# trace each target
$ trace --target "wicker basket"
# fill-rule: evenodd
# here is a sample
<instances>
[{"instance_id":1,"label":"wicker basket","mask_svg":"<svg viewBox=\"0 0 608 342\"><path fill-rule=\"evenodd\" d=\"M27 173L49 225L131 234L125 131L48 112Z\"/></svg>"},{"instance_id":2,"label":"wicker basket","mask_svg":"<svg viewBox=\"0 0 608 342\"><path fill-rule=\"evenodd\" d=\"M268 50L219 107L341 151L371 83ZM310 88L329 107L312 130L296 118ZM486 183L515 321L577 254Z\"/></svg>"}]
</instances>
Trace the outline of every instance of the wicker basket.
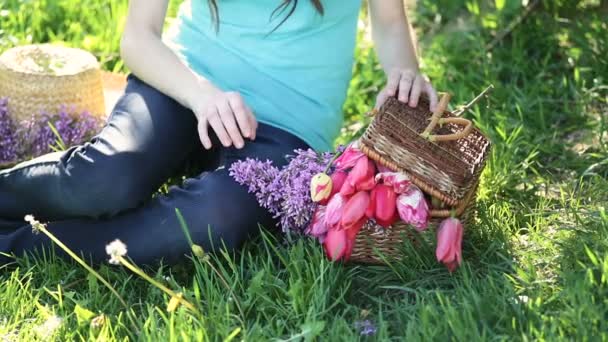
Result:
<instances>
[{"instance_id":1,"label":"wicker basket","mask_svg":"<svg viewBox=\"0 0 608 342\"><path fill-rule=\"evenodd\" d=\"M94 115L105 115L105 106L101 74L98 63L93 55L82 50L52 45L44 44L17 47L9 50L0 56L0 97L9 97L9 111L16 120L21 120L29 118L42 112L53 113L57 111L60 105L73 106L76 113L87 111Z\"/></svg>"},{"instance_id":2,"label":"wicker basket","mask_svg":"<svg viewBox=\"0 0 608 342\"><path fill-rule=\"evenodd\" d=\"M476 183L483 168L491 143L469 120L455 116L446 110L450 97L447 93L441 100L435 113L427 112L428 100L422 98L417 108L412 108L392 98L382 106L361 139L362 149L368 156L390 168L405 172L419 188L452 207L466 206L465 199Z\"/></svg>"},{"instance_id":3,"label":"wicker basket","mask_svg":"<svg viewBox=\"0 0 608 342\"><path fill-rule=\"evenodd\" d=\"M446 110L450 96L445 94L441 100L434 114L428 111L429 104L427 99L422 98L417 108L412 108L391 97L378 111L373 113L375 117L361 139L361 149L367 156L391 170L404 172L421 190L438 202L442 203L439 208L431 208L430 226L437 227L443 219L454 215L460 218L465 224L470 221L473 215L477 187L490 147L490 142L469 120L455 116ZM412 237L413 229L401 221L388 229L364 229L358 234L351 258L354 262L373 263L382 263L381 254L389 258L398 258L402 256L403 238Z\"/></svg>"}]
</instances>

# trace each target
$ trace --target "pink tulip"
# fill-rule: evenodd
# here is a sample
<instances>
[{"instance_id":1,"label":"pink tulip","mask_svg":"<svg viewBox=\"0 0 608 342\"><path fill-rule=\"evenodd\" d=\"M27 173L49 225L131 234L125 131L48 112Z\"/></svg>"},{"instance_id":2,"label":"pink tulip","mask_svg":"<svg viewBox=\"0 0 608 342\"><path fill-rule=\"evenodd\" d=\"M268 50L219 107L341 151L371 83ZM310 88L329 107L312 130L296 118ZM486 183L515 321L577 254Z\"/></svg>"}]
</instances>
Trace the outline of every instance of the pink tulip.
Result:
<instances>
[{"instance_id":1,"label":"pink tulip","mask_svg":"<svg viewBox=\"0 0 608 342\"><path fill-rule=\"evenodd\" d=\"M346 231L342 230L334 229L329 229L323 243L324 248L327 256L330 260L334 261L343 260L341 259L347 260L350 256L349 247L349 243L346 235ZM352 253L352 246L350 249Z\"/></svg>"},{"instance_id":2,"label":"pink tulip","mask_svg":"<svg viewBox=\"0 0 608 342\"><path fill-rule=\"evenodd\" d=\"M397 220L396 209L397 196L393 188L385 184L379 184L372 190L373 214L374 218L379 225L386 228L392 225Z\"/></svg>"},{"instance_id":3,"label":"pink tulip","mask_svg":"<svg viewBox=\"0 0 608 342\"><path fill-rule=\"evenodd\" d=\"M376 183L381 181L385 184L392 187L397 194L402 194L406 192L411 184L409 177L405 174L401 172L381 172L376 175Z\"/></svg>"},{"instance_id":4,"label":"pink tulip","mask_svg":"<svg viewBox=\"0 0 608 342\"><path fill-rule=\"evenodd\" d=\"M356 164L359 159L365 156L358 148L358 144L354 143L347 147L345 151L334 161L334 163L336 170L341 171L351 168Z\"/></svg>"},{"instance_id":5,"label":"pink tulip","mask_svg":"<svg viewBox=\"0 0 608 342\"><path fill-rule=\"evenodd\" d=\"M421 190L415 186L410 186L409 190L405 193L400 195L397 200L397 208L400 218L406 223L413 225L418 231L422 231L426 229L430 218L428 204Z\"/></svg>"},{"instance_id":6,"label":"pink tulip","mask_svg":"<svg viewBox=\"0 0 608 342\"><path fill-rule=\"evenodd\" d=\"M356 192L356 188L352 185L351 184L347 179L344 183L339 192L342 196L347 197L348 197L352 195Z\"/></svg>"},{"instance_id":7,"label":"pink tulip","mask_svg":"<svg viewBox=\"0 0 608 342\"><path fill-rule=\"evenodd\" d=\"M375 179L376 171L375 163L370 159L368 159L367 173L366 174L364 178L359 182L355 184L356 190L360 191L362 190L369 191L371 190L375 187L376 183Z\"/></svg>"},{"instance_id":8,"label":"pink tulip","mask_svg":"<svg viewBox=\"0 0 608 342\"><path fill-rule=\"evenodd\" d=\"M349 199L344 207L342 216L341 218L340 227L347 230L357 226L356 225L363 219L367 217L364 216L369 205L370 199L369 193L365 191L358 192Z\"/></svg>"},{"instance_id":9,"label":"pink tulip","mask_svg":"<svg viewBox=\"0 0 608 342\"><path fill-rule=\"evenodd\" d=\"M372 219L376 218L375 217L376 203L377 192L376 187L370 192L370 199L368 207L365 214L367 218Z\"/></svg>"},{"instance_id":10,"label":"pink tulip","mask_svg":"<svg viewBox=\"0 0 608 342\"><path fill-rule=\"evenodd\" d=\"M315 212L311 223L305 233L319 239L320 242L324 242L323 241L328 229L326 222L325 216L326 212L326 207L318 206Z\"/></svg>"},{"instance_id":11,"label":"pink tulip","mask_svg":"<svg viewBox=\"0 0 608 342\"><path fill-rule=\"evenodd\" d=\"M366 156L362 156L364 157L359 158L352 169L348 174L346 181L350 183L351 185L355 186L359 183L365 180L369 173L368 171L370 164L369 160Z\"/></svg>"},{"instance_id":12,"label":"pink tulip","mask_svg":"<svg viewBox=\"0 0 608 342\"><path fill-rule=\"evenodd\" d=\"M375 165L373 161L364 156L365 157L360 158L349 173L340 192L340 193L347 197L357 191L366 190L371 190L375 185Z\"/></svg>"},{"instance_id":13,"label":"pink tulip","mask_svg":"<svg viewBox=\"0 0 608 342\"><path fill-rule=\"evenodd\" d=\"M346 203L345 197L338 193L332 197L328 203L327 207L325 211L325 220L327 228L338 228L343 214L344 207Z\"/></svg>"},{"instance_id":14,"label":"pink tulip","mask_svg":"<svg viewBox=\"0 0 608 342\"><path fill-rule=\"evenodd\" d=\"M437 243L436 256L438 261L443 263L447 267L450 272L452 272L461 264L462 258L461 252L463 233L463 227L460 221L455 218L448 218L441 223L437 233Z\"/></svg>"},{"instance_id":15,"label":"pink tulip","mask_svg":"<svg viewBox=\"0 0 608 342\"><path fill-rule=\"evenodd\" d=\"M341 190L342 186L343 186L348 175L346 172L342 171L336 171L331 175L331 179L333 184L332 191L330 198Z\"/></svg>"},{"instance_id":16,"label":"pink tulip","mask_svg":"<svg viewBox=\"0 0 608 342\"><path fill-rule=\"evenodd\" d=\"M347 246L344 255L344 260L350 259L352 252L356 242L356 238L358 234L368 220L365 216L361 219L348 229L344 230L346 234Z\"/></svg>"}]
</instances>

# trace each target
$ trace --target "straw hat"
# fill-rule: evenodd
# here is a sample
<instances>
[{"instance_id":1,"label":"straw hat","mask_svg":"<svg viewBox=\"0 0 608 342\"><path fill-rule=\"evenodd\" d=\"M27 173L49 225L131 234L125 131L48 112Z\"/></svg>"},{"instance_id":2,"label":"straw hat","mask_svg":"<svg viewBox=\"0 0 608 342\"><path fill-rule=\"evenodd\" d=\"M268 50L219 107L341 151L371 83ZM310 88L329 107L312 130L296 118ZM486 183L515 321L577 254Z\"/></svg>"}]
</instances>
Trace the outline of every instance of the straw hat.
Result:
<instances>
[{"instance_id":1,"label":"straw hat","mask_svg":"<svg viewBox=\"0 0 608 342\"><path fill-rule=\"evenodd\" d=\"M38 115L42 112L55 113L61 105L67 105L74 108L77 114L86 111L98 116L105 115L105 104L101 74L98 62L94 56L83 50L47 44L21 46L8 50L0 56L0 97L9 97L9 111L15 119L20 120L29 118L33 115Z\"/></svg>"}]
</instances>

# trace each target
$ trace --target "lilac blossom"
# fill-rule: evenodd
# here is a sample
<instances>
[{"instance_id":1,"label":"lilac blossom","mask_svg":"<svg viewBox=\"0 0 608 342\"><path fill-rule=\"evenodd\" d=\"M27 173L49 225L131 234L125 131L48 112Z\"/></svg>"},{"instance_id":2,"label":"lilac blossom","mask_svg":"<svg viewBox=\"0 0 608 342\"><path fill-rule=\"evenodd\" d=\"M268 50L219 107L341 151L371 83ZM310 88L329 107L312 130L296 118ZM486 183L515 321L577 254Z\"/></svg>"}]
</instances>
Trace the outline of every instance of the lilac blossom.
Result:
<instances>
[{"instance_id":1,"label":"lilac blossom","mask_svg":"<svg viewBox=\"0 0 608 342\"><path fill-rule=\"evenodd\" d=\"M233 163L230 168L230 174L239 184L248 186L248 192L255 194L257 200L260 205L275 216L280 215L282 192L280 188L274 188L275 182L280 176L280 170L271 163L270 159L264 162L250 158Z\"/></svg>"},{"instance_id":2,"label":"lilac blossom","mask_svg":"<svg viewBox=\"0 0 608 342\"><path fill-rule=\"evenodd\" d=\"M248 186L248 191L255 194L259 204L268 210L274 217L279 219L279 225L284 232L291 231L303 232L310 223L316 206L310 197L310 181L315 174L323 171L332 158L332 154L326 153L320 155L314 151L310 150L294 150L295 155L288 157L288 164L280 170L269 161L263 162L250 158L243 161L236 161L230 168L230 174L239 184Z\"/></svg>"},{"instance_id":3,"label":"lilac blossom","mask_svg":"<svg viewBox=\"0 0 608 342\"><path fill-rule=\"evenodd\" d=\"M310 149L306 150L295 150L295 155L288 158L289 162L283 169L281 173L281 177L275 181L279 184L274 187L281 186L283 193L283 198L280 219L280 225L284 232L295 229L295 230L302 231L307 228L313 216L316 206L310 196L310 182L314 175L324 171L326 167L331 161L332 155L328 153L321 155Z\"/></svg>"}]
</instances>

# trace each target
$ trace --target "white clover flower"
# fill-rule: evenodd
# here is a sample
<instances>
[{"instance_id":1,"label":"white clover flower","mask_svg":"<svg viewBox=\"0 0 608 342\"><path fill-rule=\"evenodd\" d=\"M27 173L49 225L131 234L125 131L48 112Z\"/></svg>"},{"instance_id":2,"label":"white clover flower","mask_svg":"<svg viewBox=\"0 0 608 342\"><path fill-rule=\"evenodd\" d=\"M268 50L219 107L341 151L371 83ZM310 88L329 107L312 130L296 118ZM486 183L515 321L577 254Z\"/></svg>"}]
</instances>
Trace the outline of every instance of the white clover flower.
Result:
<instances>
[{"instance_id":1,"label":"white clover flower","mask_svg":"<svg viewBox=\"0 0 608 342\"><path fill-rule=\"evenodd\" d=\"M124 243L117 239L106 245L106 252L110 257L109 263L111 264L118 265L120 264L119 257L124 257L127 253L127 247Z\"/></svg>"}]
</instances>

